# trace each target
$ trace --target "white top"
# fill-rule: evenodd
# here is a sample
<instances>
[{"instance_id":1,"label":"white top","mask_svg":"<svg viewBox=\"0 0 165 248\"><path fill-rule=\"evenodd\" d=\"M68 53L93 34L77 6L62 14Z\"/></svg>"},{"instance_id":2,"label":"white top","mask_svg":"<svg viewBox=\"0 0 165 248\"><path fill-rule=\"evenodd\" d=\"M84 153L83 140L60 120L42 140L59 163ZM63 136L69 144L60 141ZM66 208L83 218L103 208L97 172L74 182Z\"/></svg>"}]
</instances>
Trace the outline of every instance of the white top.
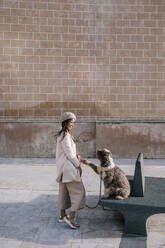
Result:
<instances>
[{"instance_id":1,"label":"white top","mask_svg":"<svg viewBox=\"0 0 165 248\"><path fill-rule=\"evenodd\" d=\"M57 182L63 181L62 182L64 183L76 181L81 181L80 172L78 168L80 164L79 160L77 159L76 152L76 146L74 141L69 133L66 133L65 137L63 139L63 133L57 138L56 151L56 156L57 176Z\"/></svg>"}]
</instances>

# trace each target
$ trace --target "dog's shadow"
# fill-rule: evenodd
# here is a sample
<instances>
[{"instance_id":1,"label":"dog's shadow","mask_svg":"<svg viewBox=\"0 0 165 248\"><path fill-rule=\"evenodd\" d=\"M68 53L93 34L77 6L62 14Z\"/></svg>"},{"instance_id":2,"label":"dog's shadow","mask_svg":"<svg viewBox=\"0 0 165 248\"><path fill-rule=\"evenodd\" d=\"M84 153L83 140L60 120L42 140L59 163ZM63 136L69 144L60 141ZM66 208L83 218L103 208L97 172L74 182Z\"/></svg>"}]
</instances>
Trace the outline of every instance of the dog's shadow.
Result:
<instances>
[{"instance_id":1,"label":"dog's shadow","mask_svg":"<svg viewBox=\"0 0 165 248\"><path fill-rule=\"evenodd\" d=\"M122 248L129 247L136 247L136 243L139 244L139 240L136 238L129 238L122 235L123 228L124 224L122 215L118 212L112 210L108 211L104 211L100 206L93 209L86 207L78 212L78 219L81 226L79 230L72 230L64 223L58 223L59 211L57 207L57 195L45 195L40 196L29 202L7 203L0 203L0 238L11 239L21 241L50 245L63 245L75 242L86 242L87 245L90 242L106 242L105 239L114 241L119 243L118 247ZM93 207L98 202L98 196L94 195L87 195L87 204ZM141 241L141 243L146 244L145 240ZM145 245L139 247L145 248Z\"/></svg>"}]
</instances>

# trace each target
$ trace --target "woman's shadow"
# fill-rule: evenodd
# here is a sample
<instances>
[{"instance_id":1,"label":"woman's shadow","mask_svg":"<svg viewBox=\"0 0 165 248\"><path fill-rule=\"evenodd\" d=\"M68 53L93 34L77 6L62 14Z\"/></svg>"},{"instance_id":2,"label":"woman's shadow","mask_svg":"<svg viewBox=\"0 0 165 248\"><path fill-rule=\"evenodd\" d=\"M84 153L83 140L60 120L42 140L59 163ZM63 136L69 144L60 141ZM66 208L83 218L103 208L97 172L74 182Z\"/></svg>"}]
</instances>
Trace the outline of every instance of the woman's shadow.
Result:
<instances>
[{"instance_id":1,"label":"woman's shadow","mask_svg":"<svg viewBox=\"0 0 165 248\"><path fill-rule=\"evenodd\" d=\"M7 203L0 203L0 238L11 239L21 241L50 245L64 245L73 242L83 242L87 244L92 239L90 242L104 242L118 240L119 244L119 248L139 247L144 248L146 247L146 238L140 237L127 237L122 234L124 224L122 216L119 212L113 211L103 211L101 207L93 209L86 208L82 210L78 211L78 218L81 226L79 230L72 230L64 223L58 223L59 210L57 208L57 195L53 194L40 195L40 196L29 202ZM97 201L97 195L87 195L87 205L94 206Z\"/></svg>"}]
</instances>

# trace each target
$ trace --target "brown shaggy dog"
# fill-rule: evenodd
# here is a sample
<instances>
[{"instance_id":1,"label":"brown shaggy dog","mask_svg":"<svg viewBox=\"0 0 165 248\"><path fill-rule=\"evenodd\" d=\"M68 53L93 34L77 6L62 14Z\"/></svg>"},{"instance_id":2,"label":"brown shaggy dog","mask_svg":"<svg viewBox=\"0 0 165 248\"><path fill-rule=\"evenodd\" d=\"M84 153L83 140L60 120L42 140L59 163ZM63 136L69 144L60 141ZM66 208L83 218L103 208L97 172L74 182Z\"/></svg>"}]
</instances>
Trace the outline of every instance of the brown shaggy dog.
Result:
<instances>
[{"instance_id":1,"label":"brown shaggy dog","mask_svg":"<svg viewBox=\"0 0 165 248\"><path fill-rule=\"evenodd\" d=\"M87 160L85 160L81 161L85 164L89 165L97 174L100 174L104 184L104 198L108 198L108 197L112 196L116 199L121 200L129 197L130 191L130 185L128 180L123 171L116 165L113 162L112 156L110 151L109 150L104 148L105 149L101 149L97 150L97 157L100 161L100 166L97 165Z\"/></svg>"}]
</instances>

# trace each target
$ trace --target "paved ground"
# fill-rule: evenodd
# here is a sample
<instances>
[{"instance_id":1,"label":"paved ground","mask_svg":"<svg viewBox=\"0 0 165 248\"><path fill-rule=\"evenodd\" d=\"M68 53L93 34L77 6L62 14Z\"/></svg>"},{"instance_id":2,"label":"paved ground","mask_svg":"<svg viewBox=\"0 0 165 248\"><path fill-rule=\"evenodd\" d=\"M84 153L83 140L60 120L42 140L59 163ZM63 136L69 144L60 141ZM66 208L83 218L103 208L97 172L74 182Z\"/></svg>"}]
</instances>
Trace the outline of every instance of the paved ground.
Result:
<instances>
[{"instance_id":1,"label":"paved ground","mask_svg":"<svg viewBox=\"0 0 165 248\"><path fill-rule=\"evenodd\" d=\"M58 186L56 182L56 168L54 159L10 159L0 158L0 248L52 248L56 247L63 248L110 248L137 248L165 248L165 215L163 214L153 216L149 218L147 226L148 228L148 235L147 239L143 237L124 237L122 233L123 229L123 219L119 212L113 211L104 211L99 207L93 210L86 208L79 212L77 217L81 226L79 230L72 230L64 223L57 223L59 213L57 208ZM87 204L91 206L95 205L98 199L99 185L99 179L90 168L83 166L83 179L87 194ZM165 177L165 160L144 160L146 176ZM135 160L123 159L114 160L125 171L127 175L133 175Z\"/></svg>"}]
</instances>

